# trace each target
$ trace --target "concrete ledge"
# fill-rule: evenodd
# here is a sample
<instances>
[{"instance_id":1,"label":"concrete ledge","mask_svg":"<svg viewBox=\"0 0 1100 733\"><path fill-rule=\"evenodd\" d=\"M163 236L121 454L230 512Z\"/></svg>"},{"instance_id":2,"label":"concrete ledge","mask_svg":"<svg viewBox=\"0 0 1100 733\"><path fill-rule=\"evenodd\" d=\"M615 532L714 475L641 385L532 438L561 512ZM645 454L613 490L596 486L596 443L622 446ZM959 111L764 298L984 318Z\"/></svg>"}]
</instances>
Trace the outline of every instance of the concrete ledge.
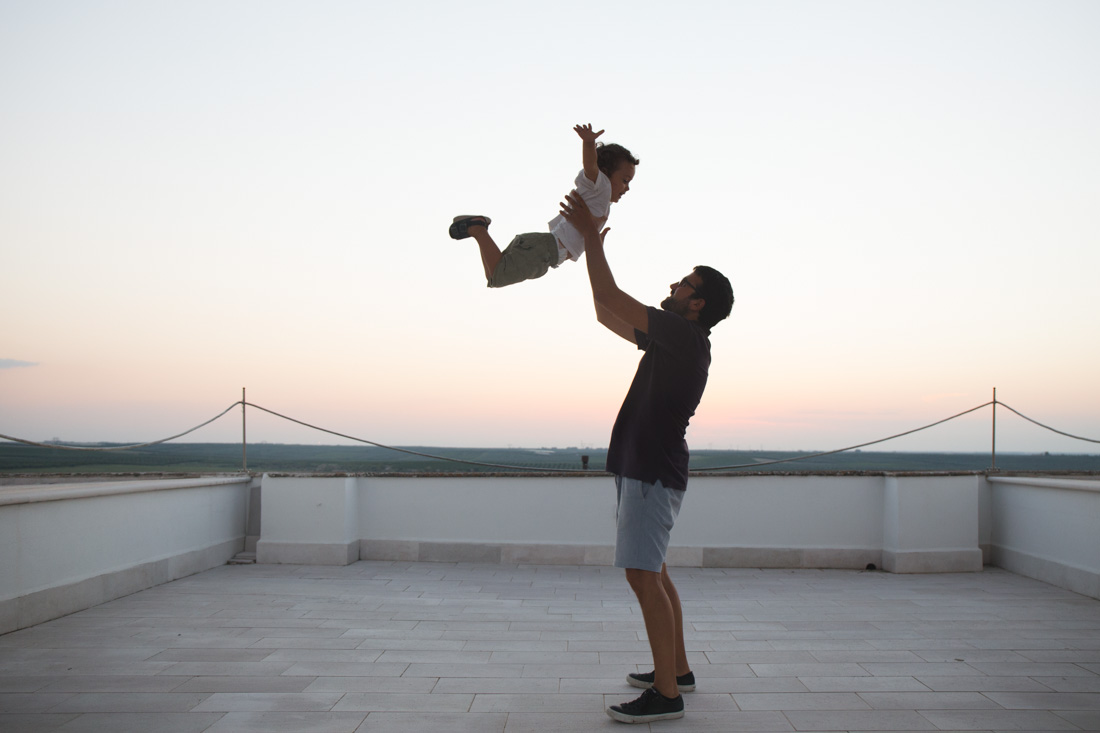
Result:
<instances>
[{"instance_id":1,"label":"concrete ledge","mask_svg":"<svg viewBox=\"0 0 1100 733\"><path fill-rule=\"evenodd\" d=\"M1048 583L1093 598L1100 599L1100 573L998 545L993 546L993 557L995 565L1011 572Z\"/></svg>"},{"instance_id":2,"label":"concrete ledge","mask_svg":"<svg viewBox=\"0 0 1100 733\"><path fill-rule=\"evenodd\" d=\"M67 483L52 484L18 485L0 487L0 506L24 504L121 495L238 484L249 484L253 479L248 475L227 477L201 477L182 479L163 479Z\"/></svg>"},{"instance_id":3,"label":"concrete ledge","mask_svg":"<svg viewBox=\"0 0 1100 733\"><path fill-rule=\"evenodd\" d=\"M260 539L256 544L257 562L263 564L337 565L348 565L360 559L360 547L358 541L346 543L309 543L279 542Z\"/></svg>"},{"instance_id":4,"label":"concrete ledge","mask_svg":"<svg viewBox=\"0 0 1100 733\"><path fill-rule=\"evenodd\" d=\"M882 551L882 569L888 572L897 573L942 573L975 572L983 570L983 561L981 549L971 549L899 552L886 550Z\"/></svg>"},{"instance_id":5,"label":"concrete ledge","mask_svg":"<svg viewBox=\"0 0 1100 733\"><path fill-rule=\"evenodd\" d=\"M454 542L425 542L398 540L361 540L359 544L359 559L368 560L554 565L596 565L611 566L614 562L614 546L541 543L537 544ZM669 547L667 565L679 567L780 568L827 568L864 569L869 564L879 565L882 561L881 552L873 549L687 547Z\"/></svg>"},{"instance_id":6,"label":"concrete ledge","mask_svg":"<svg viewBox=\"0 0 1100 733\"><path fill-rule=\"evenodd\" d=\"M993 484L1025 486L1062 489L1100 493L1100 480L1090 479L1066 479L1040 476L1030 477L1018 477L1000 476L995 474L987 477L986 481Z\"/></svg>"},{"instance_id":7,"label":"concrete ledge","mask_svg":"<svg viewBox=\"0 0 1100 733\"><path fill-rule=\"evenodd\" d=\"M243 537L208 547L106 573L90 578L46 589L0 602L0 634L28 627L83 610L168 582L223 565L243 547Z\"/></svg>"}]
</instances>

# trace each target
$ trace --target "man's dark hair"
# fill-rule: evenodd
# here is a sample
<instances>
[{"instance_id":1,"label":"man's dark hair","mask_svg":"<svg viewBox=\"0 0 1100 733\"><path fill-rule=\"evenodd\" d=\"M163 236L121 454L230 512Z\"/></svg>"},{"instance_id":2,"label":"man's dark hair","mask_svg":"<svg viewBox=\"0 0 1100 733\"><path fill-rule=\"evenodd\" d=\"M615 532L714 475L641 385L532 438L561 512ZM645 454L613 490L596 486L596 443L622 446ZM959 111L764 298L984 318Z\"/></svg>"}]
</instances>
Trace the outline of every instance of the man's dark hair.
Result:
<instances>
[{"instance_id":1,"label":"man's dark hair","mask_svg":"<svg viewBox=\"0 0 1100 733\"><path fill-rule=\"evenodd\" d=\"M730 282L722 273L713 268L706 266L696 266L693 271L703 280L703 285L695 290L695 297L705 299L705 305L699 313L698 323L709 332L712 327L730 315L734 301L734 296Z\"/></svg>"},{"instance_id":2,"label":"man's dark hair","mask_svg":"<svg viewBox=\"0 0 1100 733\"><path fill-rule=\"evenodd\" d=\"M597 167L609 177L615 172L622 163L626 162L636 165L640 164L640 160L636 159L626 148L618 144L612 143L607 144L597 143Z\"/></svg>"}]
</instances>

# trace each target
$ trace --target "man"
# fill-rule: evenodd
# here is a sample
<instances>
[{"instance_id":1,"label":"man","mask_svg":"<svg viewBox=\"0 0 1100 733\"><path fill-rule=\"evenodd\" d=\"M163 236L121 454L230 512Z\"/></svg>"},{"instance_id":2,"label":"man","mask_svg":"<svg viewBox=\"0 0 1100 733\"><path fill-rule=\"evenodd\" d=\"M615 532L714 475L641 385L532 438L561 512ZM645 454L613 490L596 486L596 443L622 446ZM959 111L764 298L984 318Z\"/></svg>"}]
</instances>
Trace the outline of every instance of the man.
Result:
<instances>
[{"instance_id":1,"label":"man","mask_svg":"<svg viewBox=\"0 0 1100 733\"><path fill-rule=\"evenodd\" d=\"M684 435L704 391L710 362L709 329L729 315L734 299L730 283L720 272L708 267L696 267L692 273L670 286L670 294L658 309L646 306L618 288L605 257L603 240L609 230L600 231L583 201L574 192L561 204L562 215L585 236L588 269L598 322L645 351L615 423L608 450L607 469L615 475L618 498L615 567L621 567L640 604L654 661L653 673L628 675L627 682L646 691L636 700L607 708L607 714L618 721L635 723L683 717L682 691L693 691L696 685L686 657L681 605L665 564L669 535L686 491L689 453Z\"/></svg>"}]
</instances>

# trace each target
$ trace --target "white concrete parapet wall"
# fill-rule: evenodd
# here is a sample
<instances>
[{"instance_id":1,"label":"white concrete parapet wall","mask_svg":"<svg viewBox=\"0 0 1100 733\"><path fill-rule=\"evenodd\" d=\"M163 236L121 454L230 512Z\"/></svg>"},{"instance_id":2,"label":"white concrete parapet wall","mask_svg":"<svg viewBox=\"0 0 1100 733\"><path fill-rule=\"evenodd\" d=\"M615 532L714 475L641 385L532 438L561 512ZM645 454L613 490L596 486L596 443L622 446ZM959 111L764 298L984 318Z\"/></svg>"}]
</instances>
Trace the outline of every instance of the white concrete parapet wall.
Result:
<instances>
[{"instance_id":1,"label":"white concrete parapet wall","mask_svg":"<svg viewBox=\"0 0 1100 733\"><path fill-rule=\"evenodd\" d=\"M263 477L263 533L258 546L259 562L346 564L358 559L531 563L536 564L612 564L614 543L615 489L609 475L589 476L503 477ZM668 562L680 566L862 568L872 564L898 572L976 571L982 568L978 521L979 476L748 476L693 476L672 539ZM358 539L357 555L351 546Z\"/></svg>"},{"instance_id":2,"label":"white concrete parapet wall","mask_svg":"<svg viewBox=\"0 0 1100 733\"><path fill-rule=\"evenodd\" d=\"M256 547L258 563L276 564L281 563L301 564L346 565L359 559L359 528L358 505L360 488L358 480L352 477L276 477L264 476L262 486L261 535Z\"/></svg>"},{"instance_id":3,"label":"white concrete parapet wall","mask_svg":"<svg viewBox=\"0 0 1100 733\"><path fill-rule=\"evenodd\" d=\"M983 555L979 545L979 476L938 476L934 481L924 477L906 477L886 476L884 480L884 534L882 568L890 572L903 573L978 571L983 567Z\"/></svg>"},{"instance_id":4,"label":"white concrete parapet wall","mask_svg":"<svg viewBox=\"0 0 1100 733\"><path fill-rule=\"evenodd\" d=\"M986 480L990 486L993 563L1010 571L1047 582L1095 598L1100 598L1100 480L989 476Z\"/></svg>"},{"instance_id":5,"label":"white concrete parapet wall","mask_svg":"<svg viewBox=\"0 0 1100 733\"><path fill-rule=\"evenodd\" d=\"M223 564L243 547L250 476L160 480L140 480L94 483L12 486L0 488L0 633L27 627Z\"/></svg>"}]
</instances>

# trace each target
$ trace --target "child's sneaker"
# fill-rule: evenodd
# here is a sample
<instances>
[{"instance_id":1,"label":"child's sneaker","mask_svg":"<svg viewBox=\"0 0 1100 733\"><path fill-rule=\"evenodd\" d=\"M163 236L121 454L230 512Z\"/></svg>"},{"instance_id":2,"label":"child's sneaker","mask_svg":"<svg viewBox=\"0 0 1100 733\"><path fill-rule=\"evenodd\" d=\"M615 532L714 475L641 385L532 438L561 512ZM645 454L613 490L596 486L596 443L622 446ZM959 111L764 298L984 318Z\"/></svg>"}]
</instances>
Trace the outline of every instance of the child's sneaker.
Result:
<instances>
[{"instance_id":1,"label":"child's sneaker","mask_svg":"<svg viewBox=\"0 0 1100 733\"><path fill-rule=\"evenodd\" d=\"M451 238L458 240L467 238L471 236L468 231L469 226L475 225L488 227L492 221L488 217L480 215L461 215L455 217L452 224L449 229L449 234Z\"/></svg>"},{"instance_id":2,"label":"child's sneaker","mask_svg":"<svg viewBox=\"0 0 1100 733\"><path fill-rule=\"evenodd\" d=\"M627 682L632 686L643 689L649 689L653 687L656 673L652 671L647 673L630 673L627 677ZM690 671L684 675L676 677L678 692L692 692L696 689L696 685L693 672Z\"/></svg>"},{"instance_id":3,"label":"child's sneaker","mask_svg":"<svg viewBox=\"0 0 1100 733\"><path fill-rule=\"evenodd\" d=\"M640 723L681 718L684 714L683 696L679 695L675 698L666 698L656 690L651 688L644 691L641 696L632 701L616 705L609 706L606 711L609 716L618 721L628 723Z\"/></svg>"}]
</instances>

